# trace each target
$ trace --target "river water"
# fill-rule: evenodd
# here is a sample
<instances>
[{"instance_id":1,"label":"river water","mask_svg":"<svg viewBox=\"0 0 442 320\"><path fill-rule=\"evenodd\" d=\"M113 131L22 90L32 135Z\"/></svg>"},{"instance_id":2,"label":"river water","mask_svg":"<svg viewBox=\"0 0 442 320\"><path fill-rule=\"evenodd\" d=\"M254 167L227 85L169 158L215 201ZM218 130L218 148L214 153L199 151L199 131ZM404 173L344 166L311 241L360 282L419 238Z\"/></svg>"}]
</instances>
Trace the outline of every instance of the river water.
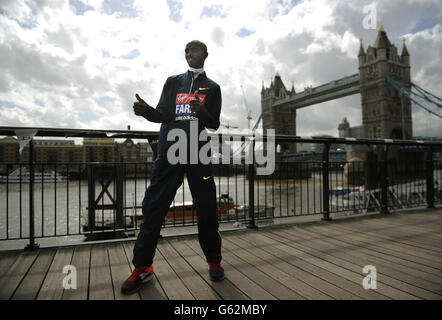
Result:
<instances>
[{"instance_id":1,"label":"river water","mask_svg":"<svg viewBox=\"0 0 442 320\"><path fill-rule=\"evenodd\" d=\"M81 233L83 220L87 217L88 197L88 182L83 180L75 180L61 183L38 182L34 183L34 209L35 237L47 237L72 236L68 239L81 239L85 236L76 236ZM255 181L255 205L274 207L274 217L321 213L321 181L319 176L313 176L312 178L303 180L283 179L268 179L264 177L257 177ZM27 182L21 184L0 184L0 240L29 237L29 186ZM249 181L244 175L214 177L218 196L228 194L237 205L248 205L249 197ZM126 215L141 214L141 209L135 207L141 206L146 188L149 184L149 180L141 179L126 179L124 183L124 188ZM176 204L192 200L186 178L184 183L177 191L175 198ZM98 204L111 204L110 200L106 193ZM96 198L100 193L102 189L100 184L96 182L95 190ZM113 197L115 187L112 182L108 189ZM0 241L0 250L5 248L5 241ZM98 218L103 211L98 210L96 214Z\"/></svg>"}]
</instances>

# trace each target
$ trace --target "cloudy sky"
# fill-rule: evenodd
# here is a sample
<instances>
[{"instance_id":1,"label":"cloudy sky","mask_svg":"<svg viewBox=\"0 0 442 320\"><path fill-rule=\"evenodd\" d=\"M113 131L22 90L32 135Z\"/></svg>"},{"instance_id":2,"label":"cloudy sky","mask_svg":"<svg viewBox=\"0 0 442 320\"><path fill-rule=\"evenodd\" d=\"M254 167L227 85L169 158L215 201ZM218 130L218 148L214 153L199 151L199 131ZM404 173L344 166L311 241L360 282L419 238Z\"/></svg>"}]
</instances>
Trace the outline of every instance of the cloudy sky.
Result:
<instances>
[{"instance_id":1,"label":"cloudy sky","mask_svg":"<svg viewBox=\"0 0 442 320\"><path fill-rule=\"evenodd\" d=\"M151 105L156 106L165 80L168 76L185 72L188 67L184 58L184 45L191 40L198 39L207 43L209 54L205 67L208 76L221 85L223 98L222 123L247 128L246 112L241 87L243 86L248 106L255 121L260 113L260 93L262 85L269 86L275 72L279 72L286 86L290 88L293 82L296 91L301 91L307 85L315 86L358 72L357 57L361 37L365 48L374 43L380 23L384 25L390 40L401 50L404 37L410 54L412 81L442 97L442 3L438 0L345 1L329 0L299 1L281 0L249 1L227 0L152 1L142 0L0 0L0 125L103 129L126 129L128 124L135 130L156 130L160 127L134 115L132 109L135 93L139 93ZM337 136L337 125L346 116L352 126L361 124L360 94L298 110L297 134L303 136L326 134ZM413 125L414 135L442 136L442 121L413 106ZM376 29L364 29L363 22L368 13L364 9L368 4L376 7Z\"/></svg>"}]
</instances>

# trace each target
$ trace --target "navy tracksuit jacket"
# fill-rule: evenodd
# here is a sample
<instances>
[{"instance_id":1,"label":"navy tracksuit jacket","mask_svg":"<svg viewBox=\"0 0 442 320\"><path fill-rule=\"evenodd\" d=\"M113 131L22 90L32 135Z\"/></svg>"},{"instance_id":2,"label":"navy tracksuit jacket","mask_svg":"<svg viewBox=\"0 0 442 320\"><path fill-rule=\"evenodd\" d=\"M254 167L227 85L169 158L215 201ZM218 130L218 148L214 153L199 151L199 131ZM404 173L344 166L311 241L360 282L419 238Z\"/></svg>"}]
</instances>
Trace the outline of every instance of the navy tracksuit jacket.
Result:
<instances>
[{"instance_id":1,"label":"navy tracksuit jacket","mask_svg":"<svg viewBox=\"0 0 442 320\"><path fill-rule=\"evenodd\" d=\"M156 108L148 107L146 119L153 122L162 123L160 130L157 154L154 164L150 184L146 191L142 204L143 220L133 252L133 265L138 266L148 266L152 264L162 224L178 189L183 182L184 172L187 177L197 215L198 224L199 242L208 262L221 262L221 239L218 229L218 222L216 198L216 188L212 174L211 164L181 164L171 165L167 159L167 150L175 141L167 141L167 135L170 129L179 128L185 130L189 138L190 121L198 120L198 133L207 128L217 130L220 124L219 120L221 108L221 91L219 85L208 78L205 73L199 74L197 78L193 80L193 73L189 71L186 73L169 77L164 85L160 100ZM198 90L198 95L203 105L198 117L190 110L189 101L193 99L195 90ZM189 152L188 148L187 157L189 158ZM199 149L203 143L199 143Z\"/></svg>"}]
</instances>

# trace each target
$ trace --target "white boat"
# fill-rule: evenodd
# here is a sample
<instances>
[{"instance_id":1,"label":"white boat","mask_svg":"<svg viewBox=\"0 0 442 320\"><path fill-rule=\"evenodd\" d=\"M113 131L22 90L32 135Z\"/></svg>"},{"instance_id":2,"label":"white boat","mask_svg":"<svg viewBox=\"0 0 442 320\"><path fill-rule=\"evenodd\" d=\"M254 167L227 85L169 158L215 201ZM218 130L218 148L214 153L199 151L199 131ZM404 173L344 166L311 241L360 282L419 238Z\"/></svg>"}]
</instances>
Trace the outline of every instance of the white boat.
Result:
<instances>
[{"instance_id":1,"label":"white boat","mask_svg":"<svg viewBox=\"0 0 442 320\"><path fill-rule=\"evenodd\" d=\"M365 213L370 208L381 208L381 188L367 190L362 186L359 187L351 188L338 188L330 190L330 207L331 211L347 211L355 213ZM417 180L410 182L402 183L388 186L388 207L394 207L405 208L421 204L426 203L426 180ZM436 199L440 199L442 196L442 186L437 179L434 182L434 195Z\"/></svg>"},{"instance_id":2,"label":"white boat","mask_svg":"<svg viewBox=\"0 0 442 320\"><path fill-rule=\"evenodd\" d=\"M335 189L330 190L330 207L331 211L338 211L347 210L352 211L357 214L361 208L366 209L364 187L346 188L339 187Z\"/></svg>"},{"instance_id":3,"label":"white boat","mask_svg":"<svg viewBox=\"0 0 442 320\"><path fill-rule=\"evenodd\" d=\"M0 176L0 183L30 183L30 173L27 168L18 168L13 171L7 176ZM61 182L65 182L68 180L60 173L55 173L55 171L48 171L40 172L34 171L34 183L42 182L47 183Z\"/></svg>"}]
</instances>

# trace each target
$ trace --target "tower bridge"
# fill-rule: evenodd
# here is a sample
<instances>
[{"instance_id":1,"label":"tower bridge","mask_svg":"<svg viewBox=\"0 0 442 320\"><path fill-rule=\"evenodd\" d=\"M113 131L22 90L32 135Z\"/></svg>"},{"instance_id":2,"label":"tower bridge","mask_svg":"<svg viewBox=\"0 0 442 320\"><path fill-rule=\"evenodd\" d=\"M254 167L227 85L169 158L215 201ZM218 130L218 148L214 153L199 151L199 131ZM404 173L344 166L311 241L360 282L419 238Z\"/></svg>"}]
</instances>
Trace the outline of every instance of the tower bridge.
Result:
<instances>
[{"instance_id":1,"label":"tower bridge","mask_svg":"<svg viewBox=\"0 0 442 320\"><path fill-rule=\"evenodd\" d=\"M303 92L296 93L294 87L288 90L282 81L281 76L277 73L271 83L269 88L262 87L261 94L261 108L263 127L264 131L271 128L276 130L275 134L283 134L296 135L296 110L316 104L359 93L361 97L362 121L362 138L381 139L411 139L413 135L412 128L411 103L409 99L405 99L386 78L394 79L401 87L411 89L410 74L410 57L404 41L401 54L399 54L396 46L391 43L383 26L381 26L374 44L365 50L361 41L358 57L359 72L350 76L335 80L319 86L305 88ZM289 153L296 152L296 146L282 145L282 150Z\"/></svg>"},{"instance_id":2,"label":"tower bridge","mask_svg":"<svg viewBox=\"0 0 442 320\"><path fill-rule=\"evenodd\" d=\"M273 107L288 105L293 108L297 109L339 98L359 93L360 92L359 73L336 80L332 81L322 85L312 88L307 88L302 92L287 96L274 102Z\"/></svg>"}]
</instances>

